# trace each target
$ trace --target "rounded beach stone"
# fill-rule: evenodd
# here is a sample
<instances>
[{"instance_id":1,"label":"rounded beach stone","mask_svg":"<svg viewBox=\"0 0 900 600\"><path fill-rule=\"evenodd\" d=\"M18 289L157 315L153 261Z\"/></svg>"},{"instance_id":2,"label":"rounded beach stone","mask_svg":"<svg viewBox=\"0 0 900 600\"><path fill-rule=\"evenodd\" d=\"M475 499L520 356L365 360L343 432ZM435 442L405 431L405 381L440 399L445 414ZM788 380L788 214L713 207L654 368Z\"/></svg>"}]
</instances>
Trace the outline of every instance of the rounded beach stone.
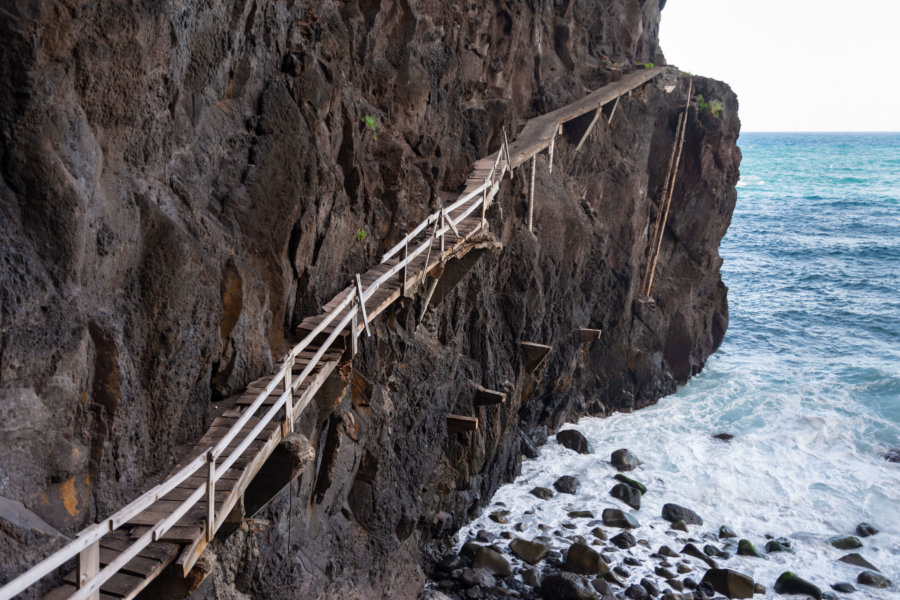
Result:
<instances>
[{"instance_id":1,"label":"rounded beach stone","mask_svg":"<svg viewBox=\"0 0 900 600\"><path fill-rule=\"evenodd\" d=\"M730 526L726 525L722 525L719 530L719 537L724 539L725 538L736 538L737 534Z\"/></svg>"},{"instance_id":2,"label":"rounded beach stone","mask_svg":"<svg viewBox=\"0 0 900 600\"><path fill-rule=\"evenodd\" d=\"M702 525L704 520L694 511L685 507L672 503L666 503L662 509L662 518L670 522L683 521L687 524Z\"/></svg>"},{"instance_id":3,"label":"rounded beach stone","mask_svg":"<svg viewBox=\"0 0 900 600\"><path fill-rule=\"evenodd\" d=\"M849 550L861 548L863 545L860 539L855 536L843 536L832 538L830 541L831 545L842 550Z\"/></svg>"},{"instance_id":4,"label":"rounded beach stone","mask_svg":"<svg viewBox=\"0 0 900 600\"><path fill-rule=\"evenodd\" d=\"M862 571L857 578L857 582L861 584L873 587L885 589L890 587L892 583L889 579L879 574L872 571Z\"/></svg>"},{"instance_id":5,"label":"rounded beach stone","mask_svg":"<svg viewBox=\"0 0 900 600\"><path fill-rule=\"evenodd\" d=\"M767 558L761 553L760 553L750 541L746 539L740 539L738 545L737 554L743 556L748 556L760 558Z\"/></svg>"},{"instance_id":6,"label":"rounded beach stone","mask_svg":"<svg viewBox=\"0 0 900 600\"><path fill-rule=\"evenodd\" d=\"M561 477L554 482L553 487L560 493L575 494L580 484L580 482L576 476L566 475Z\"/></svg>"},{"instance_id":7,"label":"rounded beach stone","mask_svg":"<svg viewBox=\"0 0 900 600\"><path fill-rule=\"evenodd\" d=\"M626 549L634 547L637 543L635 537L628 531L624 531L612 537L609 541L616 546L622 549Z\"/></svg>"},{"instance_id":8,"label":"rounded beach stone","mask_svg":"<svg viewBox=\"0 0 900 600\"><path fill-rule=\"evenodd\" d=\"M590 450L589 443L585 437L580 431L573 429L569 429L558 432L556 435L557 442L565 447L574 451L580 454L589 454Z\"/></svg>"},{"instance_id":9,"label":"rounded beach stone","mask_svg":"<svg viewBox=\"0 0 900 600\"><path fill-rule=\"evenodd\" d=\"M628 477L618 472L613 478L618 481L626 484L631 486L635 488L643 494L647 493L647 489L645 485L638 481Z\"/></svg>"},{"instance_id":10,"label":"rounded beach stone","mask_svg":"<svg viewBox=\"0 0 900 600\"><path fill-rule=\"evenodd\" d=\"M567 571L585 575L590 575L605 574L610 570L608 565L596 550L583 543L574 543L570 547L566 555L563 569Z\"/></svg>"},{"instance_id":11,"label":"rounded beach stone","mask_svg":"<svg viewBox=\"0 0 900 600\"><path fill-rule=\"evenodd\" d=\"M541 499L545 500L549 499L553 497L553 491L547 488L543 487L534 487L529 493Z\"/></svg>"},{"instance_id":12,"label":"rounded beach stone","mask_svg":"<svg viewBox=\"0 0 900 600\"><path fill-rule=\"evenodd\" d=\"M775 592L781 594L804 594L811 596L817 600L822 600L822 592L819 587L806 580L799 577L792 572L786 571L781 574L776 581L774 587Z\"/></svg>"},{"instance_id":13,"label":"rounded beach stone","mask_svg":"<svg viewBox=\"0 0 900 600\"><path fill-rule=\"evenodd\" d=\"M552 598L560 600L597 600L598 596L591 586L581 577L575 574L566 572L553 572L545 573L542 577L540 590L543 598Z\"/></svg>"},{"instance_id":14,"label":"rounded beach stone","mask_svg":"<svg viewBox=\"0 0 900 600\"><path fill-rule=\"evenodd\" d=\"M529 564L533 565L537 563L549 552L550 548L546 545L539 542L526 540L519 538L514 538L509 545L511 551L518 557Z\"/></svg>"},{"instance_id":15,"label":"rounded beach stone","mask_svg":"<svg viewBox=\"0 0 900 600\"><path fill-rule=\"evenodd\" d=\"M755 583L752 578L742 573L729 569L709 569L706 573L701 581L701 585L705 583L709 584L715 591L731 598L752 598L755 592Z\"/></svg>"},{"instance_id":16,"label":"rounded beach stone","mask_svg":"<svg viewBox=\"0 0 900 600\"><path fill-rule=\"evenodd\" d=\"M627 449L618 449L611 454L611 464L619 471L630 471L643 464L636 455L635 455Z\"/></svg>"},{"instance_id":17,"label":"rounded beach stone","mask_svg":"<svg viewBox=\"0 0 900 600\"><path fill-rule=\"evenodd\" d=\"M867 522L863 522L858 524L856 528L856 533L861 537L868 537L877 534L879 530Z\"/></svg>"},{"instance_id":18,"label":"rounded beach stone","mask_svg":"<svg viewBox=\"0 0 900 600\"><path fill-rule=\"evenodd\" d=\"M481 547L475 553L472 565L474 569L486 569L496 575L502 577L507 577L512 575L512 569L508 560L500 553L488 547Z\"/></svg>"},{"instance_id":19,"label":"rounded beach stone","mask_svg":"<svg viewBox=\"0 0 900 600\"><path fill-rule=\"evenodd\" d=\"M640 509L641 503L641 492L636 488L624 483L620 483L611 488L610 495L620 500L635 510Z\"/></svg>"},{"instance_id":20,"label":"rounded beach stone","mask_svg":"<svg viewBox=\"0 0 900 600\"><path fill-rule=\"evenodd\" d=\"M635 518L620 510L611 508L603 510L602 518L605 525L613 527L617 527L627 529L633 529L641 526Z\"/></svg>"}]
</instances>

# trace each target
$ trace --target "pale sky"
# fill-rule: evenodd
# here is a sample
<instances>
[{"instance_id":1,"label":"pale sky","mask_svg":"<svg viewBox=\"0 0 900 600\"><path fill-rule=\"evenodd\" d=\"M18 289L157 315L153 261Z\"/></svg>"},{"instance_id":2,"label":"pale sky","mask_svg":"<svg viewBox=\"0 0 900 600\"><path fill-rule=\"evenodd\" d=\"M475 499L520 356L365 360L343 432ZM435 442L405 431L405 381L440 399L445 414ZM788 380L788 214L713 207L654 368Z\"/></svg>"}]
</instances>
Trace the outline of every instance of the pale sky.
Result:
<instances>
[{"instance_id":1,"label":"pale sky","mask_svg":"<svg viewBox=\"0 0 900 600\"><path fill-rule=\"evenodd\" d=\"M900 131L900 67L896 61L900 50L900 0L668 0L662 12L660 43L668 63L692 73L727 81L739 96L742 131Z\"/></svg>"}]
</instances>

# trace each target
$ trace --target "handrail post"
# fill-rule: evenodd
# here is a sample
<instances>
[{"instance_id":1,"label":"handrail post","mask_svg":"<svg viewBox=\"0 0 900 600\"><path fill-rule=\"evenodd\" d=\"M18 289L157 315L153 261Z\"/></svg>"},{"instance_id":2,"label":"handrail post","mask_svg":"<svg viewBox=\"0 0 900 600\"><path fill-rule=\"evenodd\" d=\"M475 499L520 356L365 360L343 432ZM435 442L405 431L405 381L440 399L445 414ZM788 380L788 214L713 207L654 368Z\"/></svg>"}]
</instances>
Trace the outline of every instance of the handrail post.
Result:
<instances>
[{"instance_id":1,"label":"handrail post","mask_svg":"<svg viewBox=\"0 0 900 600\"><path fill-rule=\"evenodd\" d=\"M99 539L79 553L77 579L79 589L84 587L100 572L100 550ZM100 596L99 589L88 596L88 600L99 600Z\"/></svg>"},{"instance_id":2,"label":"handrail post","mask_svg":"<svg viewBox=\"0 0 900 600\"><path fill-rule=\"evenodd\" d=\"M535 177L536 169L536 154L532 158L532 163L530 187L528 217L528 229L530 233L533 233L533 220L534 198Z\"/></svg>"},{"instance_id":3,"label":"handrail post","mask_svg":"<svg viewBox=\"0 0 900 600\"><path fill-rule=\"evenodd\" d=\"M406 297L407 280L407 276L408 244L409 240L407 235L406 242L404 245L404 253L402 275L402 295Z\"/></svg>"},{"instance_id":4,"label":"handrail post","mask_svg":"<svg viewBox=\"0 0 900 600\"><path fill-rule=\"evenodd\" d=\"M358 351L358 307L356 298L354 298L351 309L353 313L351 324L351 357L354 357Z\"/></svg>"},{"instance_id":5,"label":"handrail post","mask_svg":"<svg viewBox=\"0 0 900 600\"><path fill-rule=\"evenodd\" d=\"M206 534L206 542L211 543L215 534L215 482L216 460L214 453L211 450L207 455L207 511Z\"/></svg>"},{"instance_id":6,"label":"handrail post","mask_svg":"<svg viewBox=\"0 0 900 600\"><path fill-rule=\"evenodd\" d=\"M369 321L366 313L365 300L362 288L360 275L356 273L355 281L356 279L356 286L358 297L359 308L362 314L363 320L365 327L367 337L371 336L371 332L369 326Z\"/></svg>"},{"instance_id":7,"label":"handrail post","mask_svg":"<svg viewBox=\"0 0 900 600\"><path fill-rule=\"evenodd\" d=\"M509 172L509 179L512 180L513 178L513 167L511 162L511 158L509 150L509 143L505 128L504 126L503 131L506 160Z\"/></svg>"},{"instance_id":8,"label":"handrail post","mask_svg":"<svg viewBox=\"0 0 900 600\"><path fill-rule=\"evenodd\" d=\"M285 391L287 394L285 405L285 417L283 434L286 435L294 431L293 420L293 401L292 378L293 361L292 359L290 367L286 370L284 378L285 386Z\"/></svg>"},{"instance_id":9,"label":"handrail post","mask_svg":"<svg viewBox=\"0 0 900 600\"><path fill-rule=\"evenodd\" d=\"M440 247L442 258L445 250L444 232L445 224L445 214L443 210L441 210L440 217Z\"/></svg>"},{"instance_id":10,"label":"handrail post","mask_svg":"<svg viewBox=\"0 0 900 600\"><path fill-rule=\"evenodd\" d=\"M552 174L553 165L554 151L555 144L556 130L554 132L549 149L549 162L548 173Z\"/></svg>"}]
</instances>

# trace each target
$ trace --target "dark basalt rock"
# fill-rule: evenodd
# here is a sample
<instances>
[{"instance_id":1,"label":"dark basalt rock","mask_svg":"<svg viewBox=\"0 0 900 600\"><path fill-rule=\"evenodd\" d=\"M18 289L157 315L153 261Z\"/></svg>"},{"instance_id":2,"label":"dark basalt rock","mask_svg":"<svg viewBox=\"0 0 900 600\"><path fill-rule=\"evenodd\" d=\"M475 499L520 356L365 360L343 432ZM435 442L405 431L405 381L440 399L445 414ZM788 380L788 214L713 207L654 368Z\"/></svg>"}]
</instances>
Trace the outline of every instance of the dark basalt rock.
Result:
<instances>
[{"instance_id":1,"label":"dark basalt rock","mask_svg":"<svg viewBox=\"0 0 900 600\"><path fill-rule=\"evenodd\" d=\"M785 538L779 538L777 539L767 541L765 548L767 553L780 552L794 552L790 541Z\"/></svg>"},{"instance_id":2,"label":"dark basalt rock","mask_svg":"<svg viewBox=\"0 0 900 600\"><path fill-rule=\"evenodd\" d=\"M580 484L578 477L567 475L561 477L554 482L553 486L556 491L560 493L575 494Z\"/></svg>"},{"instance_id":3,"label":"dark basalt rock","mask_svg":"<svg viewBox=\"0 0 900 600\"><path fill-rule=\"evenodd\" d=\"M858 553L850 553L839 558L838 560L842 562L874 571L881 571Z\"/></svg>"},{"instance_id":4,"label":"dark basalt rock","mask_svg":"<svg viewBox=\"0 0 900 600\"><path fill-rule=\"evenodd\" d=\"M823 595L821 589L817 586L808 581L797 576L792 572L787 571L781 574L776 581L774 587L775 592L781 594L804 594L811 596L817 600L822 600Z\"/></svg>"},{"instance_id":5,"label":"dark basalt rock","mask_svg":"<svg viewBox=\"0 0 900 600\"><path fill-rule=\"evenodd\" d=\"M594 575L607 573L610 569L608 565L596 550L583 543L573 543L567 551L563 568L567 571L585 575Z\"/></svg>"},{"instance_id":6,"label":"dark basalt rock","mask_svg":"<svg viewBox=\"0 0 900 600\"><path fill-rule=\"evenodd\" d=\"M640 526L639 522L632 516L617 509L604 509L602 516L604 524L611 527L615 527L627 529L633 529Z\"/></svg>"},{"instance_id":7,"label":"dark basalt rock","mask_svg":"<svg viewBox=\"0 0 900 600\"><path fill-rule=\"evenodd\" d=\"M551 598L561 600L598 600L599 596L589 584L581 577L573 573L563 572L552 572L543 574L541 582L541 595L545 598Z\"/></svg>"},{"instance_id":8,"label":"dark basalt rock","mask_svg":"<svg viewBox=\"0 0 900 600\"><path fill-rule=\"evenodd\" d=\"M624 531L612 537L609 541L620 549L627 549L633 547L637 544L635 537L628 531Z\"/></svg>"},{"instance_id":9,"label":"dark basalt rock","mask_svg":"<svg viewBox=\"0 0 900 600\"><path fill-rule=\"evenodd\" d=\"M552 498L554 494L552 490L542 487L535 487L529 492L533 495L541 499L546 500Z\"/></svg>"},{"instance_id":10,"label":"dark basalt rock","mask_svg":"<svg viewBox=\"0 0 900 600\"><path fill-rule=\"evenodd\" d=\"M743 556L748 556L760 558L767 558L764 554L760 553L750 541L745 539L740 539L738 545L737 554Z\"/></svg>"},{"instance_id":11,"label":"dark basalt rock","mask_svg":"<svg viewBox=\"0 0 900 600\"><path fill-rule=\"evenodd\" d=\"M722 441L729 441L733 439L735 435L728 433L723 433L714 434L712 437L715 439Z\"/></svg>"},{"instance_id":12,"label":"dark basalt rock","mask_svg":"<svg viewBox=\"0 0 900 600\"><path fill-rule=\"evenodd\" d=\"M618 449L611 454L611 464L619 471L631 471L644 463L638 459L639 458L627 449Z\"/></svg>"},{"instance_id":13,"label":"dark basalt rock","mask_svg":"<svg viewBox=\"0 0 900 600\"><path fill-rule=\"evenodd\" d=\"M857 525L856 530L857 535L861 537L868 537L879 533L879 530L870 524L866 522L862 522Z\"/></svg>"},{"instance_id":14,"label":"dark basalt rock","mask_svg":"<svg viewBox=\"0 0 900 600\"><path fill-rule=\"evenodd\" d=\"M641 492L636 488L624 483L620 483L611 488L610 495L620 500L635 510L640 509L641 503Z\"/></svg>"},{"instance_id":15,"label":"dark basalt rock","mask_svg":"<svg viewBox=\"0 0 900 600\"><path fill-rule=\"evenodd\" d=\"M590 449L588 441L580 431L573 429L568 429L558 432L556 436L557 441L562 445L580 454L590 454Z\"/></svg>"},{"instance_id":16,"label":"dark basalt rock","mask_svg":"<svg viewBox=\"0 0 900 600\"><path fill-rule=\"evenodd\" d=\"M681 553L694 557L706 563L709 567L714 569L718 568L718 564L699 549L692 543L688 543L682 548Z\"/></svg>"},{"instance_id":17,"label":"dark basalt rock","mask_svg":"<svg viewBox=\"0 0 900 600\"><path fill-rule=\"evenodd\" d=\"M831 584L832 589L838 592L845 593L851 593L856 592L857 588L851 584L846 582L840 582Z\"/></svg>"},{"instance_id":18,"label":"dark basalt rock","mask_svg":"<svg viewBox=\"0 0 900 600\"><path fill-rule=\"evenodd\" d=\"M701 517L692 510L676 504L668 503L662 507L662 518L670 522L683 521L687 524L702 525L703 521Z\"/></svg>"},{"instance_id":19,"label":"dark basalt rock","mask_svg":"<svg viewBox=\"0 0 900 600\"><path fill-rule=\"evenodd\" d=\"M890 587L892 583L889 579L878 573L871 571L862 571L857 577L857 582L861 584L873 587L885 589Z\"/></svg>"},{"instance_id":20,"label":"dark basalt rock","mask_svg":"<svg viewBox=\"0 0 900 600\"><path fill-rule=\"evenodd\" d=\"M485 547L481 547L475 553L472 565L473 569L485 569L500 577L509 577L512 573L512 569L508 560L499 552L491 548Z\"/></svg>"},{"instance_id":21,"label":"dark basalt rock","mask_svg":"<svg viewBox=\"0 0 900 600\"><path fill-rule=\"evenodd\" d=\"M730 598L752 598L755 592L755 583L753 579L746 575L730 569L709 569L705 574L700 584L708 583L714 591L722 594Z\"/></svg>"},{"instance_id":22,"label":"dark basalt rock","mask_svg":"<svg viewBox=\"0 0 900 600\"><path fill-rule=\"evenodd\" d=\"M626 589L625 594L628 598L635 600L644 600L649 599L650 595L646 589L642 586L638 584L632 584Z\"/></svg>"},{"instance_id":23,"label":"dark basalt rock","mask_svg":"<svg viewBox=\"0 0 900 600\"><path fill-rule=\"evenodd\" d=\"M647 578L641 578L640 584L647 592L651 597L655 597L660 595L660 591L654 582Z\"/></svg>"},{"instance_id":24,"label":"dark basalt rock","mask_svg":"<svg viewBox=\"0 0 900 600\"><path fill-rule=\"evenodd\" d=\"M890 450L884 454L884 458L889 462L896 463L900 463L900 448Z\"/></svg>"},{"instance_id":25,"label":"dark basalt rock","mask_svg":"<svg viewBox=\"0 0 900 600\"><path fill-rule=\"evenodd\" d=\"M510 550L518 557L524 561L532 565L537 564L549 552L550 548L546 545L539 542L517 538L510 541Z\"/></svg>"},{"instance_id":26,"label":"dark basalt rock","mask_svg":"<svg viewBox=\"0 0 900 600\"><path fill-rule=\"evenodd\" d=\"M719 530L719 537L723 539L730 538L734 538L738 537L736 532L728 525L722 525Z\"/></svg>"},{"instance_id":27,"label":"dark basalt rock","mask_svg":"<svg viewBox=\"0 0 900 600\"><path fill-rule=\"evenodd\" d=\"M860 539L855 536L845 536L841 537L837 537L830 540L831 545L842 550L849 550L861 548L863 545Z\"/></svg>"}]
</instances>

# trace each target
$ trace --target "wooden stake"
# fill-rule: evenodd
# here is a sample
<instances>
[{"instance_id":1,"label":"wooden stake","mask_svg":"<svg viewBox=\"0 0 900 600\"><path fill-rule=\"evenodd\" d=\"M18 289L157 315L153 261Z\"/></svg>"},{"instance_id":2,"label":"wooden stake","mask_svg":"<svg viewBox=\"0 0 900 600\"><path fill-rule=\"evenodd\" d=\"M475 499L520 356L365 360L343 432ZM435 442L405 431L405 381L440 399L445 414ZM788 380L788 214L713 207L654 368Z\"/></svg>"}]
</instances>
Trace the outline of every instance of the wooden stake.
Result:
<instances>
[{"instance_id":1,"label":"wooden stake","mask_svg":"<svg viewBox=\"0 0 900 600\"><path fill-rule=\"evenodd\" d=\"M369 327L368 318L366 313L365 302L362 289L360 275L356 273L355 281L356 279L356 287L358 296L359 308L362 314L363 319L367 336L367 337L371 336L371 332Z\"/></svg>"},{"instance_id":2,"label":"wooden stake","mask_svg":"<svg viewBox=\"0 0 900 600\"><path fill-rule=\"evenodd\" d=\"M474 417L462 416L463 415L448 414L447 417L448 434L459 433L469 431L473 431L478 429L478 419Z\"/></svg>"},{"instance_id":3,"label":"wooden stake","mask_svg":"<svg viewBox=\"0 0 900 600\"><path fill-rule=\"evenodd\" d=\"M77 568L77 579L79 589L87 586L91 579L95 577L99 572L100 568L100 544L98 540L79 553L79 558ZM89 600L100 600L100 591L97 590L88 596Z\"/></svg>"},{"instance_id":4,"label":"wooden stake","mask_svg":"<svg viewBox=\"0 0 900 600\"><path fill-rule=\"evenodd\" d=\"M285 419L283 429L283 436L293 432L293 392L291 383L292 369L287 369L284 377L285 391L287 394L285 405Z\"/></svg>"},{"instance_id":5,"label":"wooden stake","mask_svg":"<svg viewBox=\"0 0 900 600\"><path fill-rule=\"evenodd\" d=\"M611 125L611 122L616 110L619 103L620 96L618 96L615 101L609 117L608 120L608 125Z\"/></svg>"},{"instance_id":6,"label":"wooden stake","mask_svg":"<svg viewBox=\"0 0 900 600\"><path fill-rule=\"evenodd\" d=\"M587 140L599 118L602 113L602 106L596 110L593 118L591 122L575 148L575 153L579 150Z\"/></svg>"},{"instance_id":7,"label":"wooden stake","mask_svg":"<svg viewBox=\"0 0 900 600\"><path fill-rule=\"evenodd\" d=\"M535 175L536 171L536 155L532 156L530 189L529 198L528 223L528 230L533 233L533 221L534 199Z\"/></svg>"},{"instance_id":8,"label":"wooden stake","mask_svg":"<svg viewBox=\"0 0 900 600\"><path fill-rule=\"evenodd\" d=\"M513 169L510 156L509 149L509 143L505 128L503 128L504 144L507 165L508 167L510 180L514 179L513 178Z\"/></svg>"},{"instance_id":9,"label":"wooden stake","mask_svg":"<svg viewBox=\"0 0 900 600\"><path fill-rule=\"evenodd\" d=\"M551 175L552 173L555 142L556 132L554 132L554 136L552 137L551 142L549 149L549 166L548 171Z\"/></svg>"},{"instance_id":10,"label":"wooden stake","mask_svg":"<svg viewBox=\"0 0 900 600\"><path fill-rule=\"evenodd\" d=\"M212 451L207 455L207 507L206 532L206 539L207 543L211 543L215 534L215 479L216 461Z\"/></svg>"}]
</instances>

